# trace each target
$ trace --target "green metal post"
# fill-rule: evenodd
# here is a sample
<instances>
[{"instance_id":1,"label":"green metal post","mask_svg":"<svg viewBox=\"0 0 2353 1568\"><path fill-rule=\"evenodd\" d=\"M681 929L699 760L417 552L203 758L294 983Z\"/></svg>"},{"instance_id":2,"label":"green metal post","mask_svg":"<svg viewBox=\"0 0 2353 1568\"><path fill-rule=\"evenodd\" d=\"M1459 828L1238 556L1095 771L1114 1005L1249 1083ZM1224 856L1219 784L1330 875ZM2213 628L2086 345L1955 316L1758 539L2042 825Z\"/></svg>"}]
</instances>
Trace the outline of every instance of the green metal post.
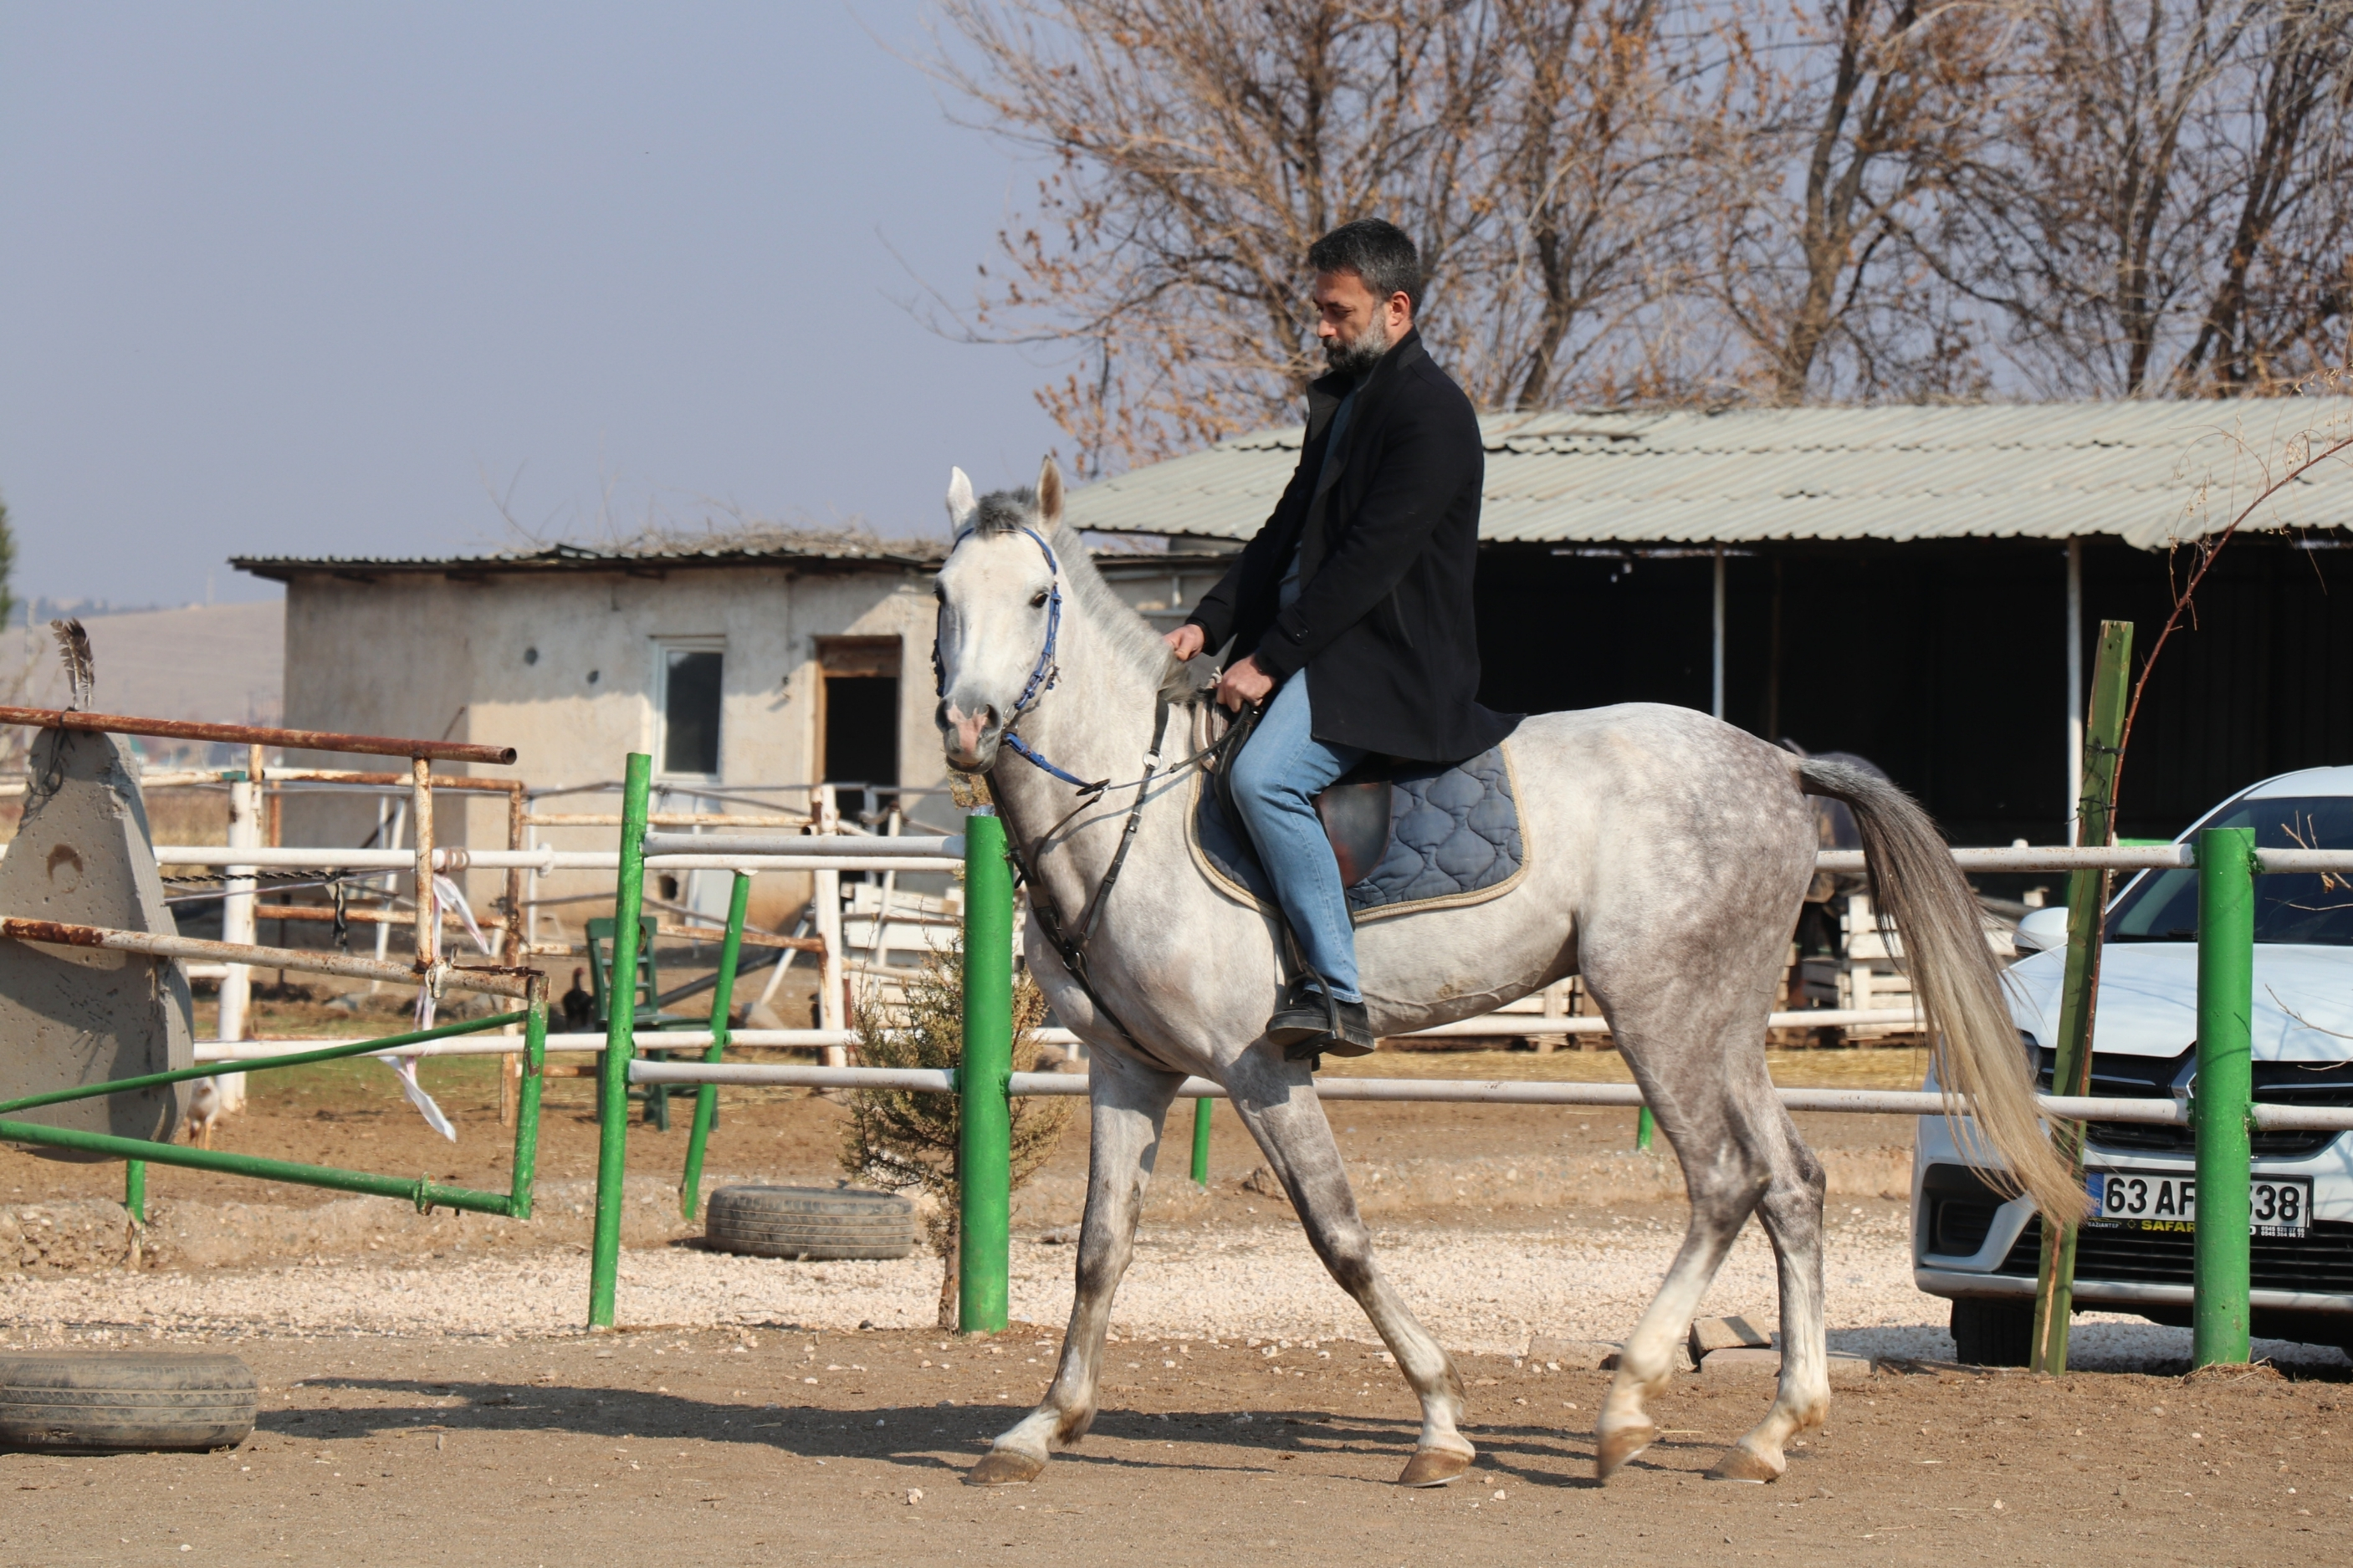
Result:
<instances>
[{"instance_id":1,"label":"green metal post","mask_svg":"<svg viewBox=\"0 0 2353 1568\"><path fill-rule=\"evenodd\" d=\"M1639 1109L1635 1145L1636 1151L1647 1152L1651 1149L1655 1132L1655 1119L1650 1107L1645 1103Z\"/></svg>"},{"instance_id":2,"label":"green metal post","mask_svg":"<svg viewBox=\"0 0 2353 1568\"><path fill-rule=\"evenodd\" d=\"M607 986L608 1033L598 1076L599 1152L590 1288L589 1327L608 1328L613 1325L623 1208L628 1117L628 1069L635 1055L634 1020L644 873L643 843L647 824L651 758L647 753L630 753L627 760L620 834L610 983Z\"/></svg>"},{"instance_id":3,"label":"green metal post","mask_svg":"<svg viewBox=\"0 0 2353 1568\"><path fill-rule=\"evenodd\" d=\"M2252 828L2207 829L2198 836L2199 900L2197 1073L2192 1104L2197 1187L2193 1244L2193 1366L2246 1363L2250 1359L2251 1162L2250 1130L2255 836Z\"/></svg>"},{"instance_id":4,"label":"green metal post","mask_svg":"<svg viewBox=\"0 0 2353 1568\"><path fill-rule=\"evenodd\" d=\"M399 1199L412 1203L421 1213L438 1206L504 1216L509 1211L510 1194L448 1185L424 1178L393 1177L236 1153L0 1119L0 1142L34 1143L71 1150L106 1159L142 1159L147 1163Z\"/></svg>"},{"instance_id":5,"label":"green metal post","mask_svg":"<svg viewBox=\"0 0 2353 1568\"><path fill-rule=\"evenodd\" d=\"M143 1226L147 1223L146 1204L146 1184L147 1172L145 1161L133 1159L126 1162L124 1206L132 1220L137 1225Z\"/></svg>"},{"instance_id":6,"label":"green metal post","mask_svg":"<svg viewBox=\"0 0 2353 1568\"><path fill-rule=\"evenodd\" d=\"M1198 1185L1206 1186L1208 1179L1208 1165L1211 1137L1213 1100L1206 1096L1195 1100L1190 1179Z\"/></svg>"},{"instance_id":7,"label":"green metal post","mask_svg":"<svg viewBox=\"0 0 2353 1568\"><path fill-rule=\"evenodd\" d=\"M509 1208L509 1216L522 1221L532 1217L547 1029L547 980L543 973L533 977L524 1029L524 1063L518 1096Z\"/></svg>"},{"instance_id":8,"label":"green metal post","mask_svg":"<svg viewBox=\"0 0 2353 1568\"><path fill-rule=\"evenodd\" d=\"M752 877L740 871L733 878L729 915L719 962L710 1026L712 1040L703 1055L705 1063L720 1063L728 1043L733 991L747 912ZM708 1135L715 1117L717 1085L704 1083L698 1088L681 1195L682 1218L691 1221L699 1211L699 1194Z\"/></svg>"},{"instance_id":9,"label":"green metal post","mask_svg":"<svg viewBox=\"0 0 2353 1568\"><path fill-rule=\"evenodd\" d=\"M2070 874L2068 888L2068 943L2054 1051L2053 1095L2083 1096L2090 1090L2093 1034L2105 910L2114 873L2083 869ZM2096 847L2112 842L2115 788L2128 691L2133 626L2129 622L2104 621L2096 651L2078 807L2077 844ZM2055 1377L2066 1370L2078 1225L2043 1226L2030 1362L2033 1371ZM2082 1122L2054 1121L2053 1145L2081 1181L2084 1171Z\"/></svg>"},{"instance_id":10,"label":"green metal post","mask_svg":"<svg viewBox=\"0 0 2353 1568\"><path fill-rule=\"evenodd\" d=\"M1007 1328L1009 1293L1009 1080L1011 1067L1011 948L1012 884L1002 824L990 807L977 807L965 821L962 1061L958 1078L960 1098L959 1195L959 1329L965 1333L999 1331Z\"/></svg>"}]
</instances>

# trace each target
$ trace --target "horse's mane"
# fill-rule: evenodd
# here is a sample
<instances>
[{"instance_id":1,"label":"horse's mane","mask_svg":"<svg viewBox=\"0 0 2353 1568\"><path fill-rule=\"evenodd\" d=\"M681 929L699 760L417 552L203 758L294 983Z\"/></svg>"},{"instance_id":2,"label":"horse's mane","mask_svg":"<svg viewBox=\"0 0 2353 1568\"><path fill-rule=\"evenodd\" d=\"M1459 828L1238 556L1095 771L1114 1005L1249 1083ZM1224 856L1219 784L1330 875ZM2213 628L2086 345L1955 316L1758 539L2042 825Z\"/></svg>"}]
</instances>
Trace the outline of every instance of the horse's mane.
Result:
<instances>
[{"instance_id":1,"label":"horse's mane","mask_svg":"<svg viewBox=\"0 0 2353 1568\"><path fill-rule=\"evenodd\" d=\"M1046 540L1053 551L1068 593L1118 657L1127 661L1143 679L1179 698L1191 692L1187 668L1174 658L1160 635L1108 585L1078 532L1059 520L1049 525L1039 517L1035 491L1025 487L990 492L978 500L968 531L987 537L1003 537L1031 528Z\"/></svg>"}]
</instances>

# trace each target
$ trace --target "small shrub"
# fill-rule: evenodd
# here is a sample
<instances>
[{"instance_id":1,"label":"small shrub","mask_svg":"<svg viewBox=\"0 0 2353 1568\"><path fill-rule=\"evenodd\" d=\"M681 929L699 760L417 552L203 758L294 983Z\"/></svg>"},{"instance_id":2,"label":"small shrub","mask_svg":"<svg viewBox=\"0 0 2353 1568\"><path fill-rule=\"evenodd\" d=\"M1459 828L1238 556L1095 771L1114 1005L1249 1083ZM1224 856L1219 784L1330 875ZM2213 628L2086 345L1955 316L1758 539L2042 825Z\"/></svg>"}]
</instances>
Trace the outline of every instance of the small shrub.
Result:
<instances>
[{"instance_id":1,"label":"small shrub","mask_svg":"<svg viewBox=\"0 0 2353 1568\"><path fill-rule=\"evenodd\" d=\"M849 1121L839 1160L849 1177L894 1190L927 1193L936 1201L923 1215L928 1239L944 1266L936 1321L943 1330L955 1328L958 1280L960 1100L956 1095L893 1089L860 1089L849 1095ZM853 1022L860 1038L860 1065L876 1068L955 1069L963 1062L963 955L960 933L953 944L932 952L906 985L903 1003L884 1003L870 989L857 1003ZM1022 1097L1011 1101L1011 1184L1018 1191L1050 1156L1073 1110L1069 1098ZM1034 1070L1041 1049L1034 1032L1047 1013L1043 995L1026 973L1017 973L1013 992L1012 1068L1018 1072Z\"/></svg>"}]
</instances>

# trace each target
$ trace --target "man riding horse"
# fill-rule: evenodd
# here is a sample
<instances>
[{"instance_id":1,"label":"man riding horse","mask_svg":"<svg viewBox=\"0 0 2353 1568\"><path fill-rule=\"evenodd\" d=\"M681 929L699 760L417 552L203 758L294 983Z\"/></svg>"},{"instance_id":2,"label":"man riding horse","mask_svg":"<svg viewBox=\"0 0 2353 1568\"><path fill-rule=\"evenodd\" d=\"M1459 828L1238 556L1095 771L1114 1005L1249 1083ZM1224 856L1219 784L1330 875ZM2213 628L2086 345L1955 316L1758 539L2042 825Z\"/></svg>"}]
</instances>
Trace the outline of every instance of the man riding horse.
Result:
<instances>
[{"instance_id":1,"label":"man riding horse","mask_svg":"<svg viewBox=\"0 0 2353 1568\"><path fill-rule=\"evenodd\" d=\"M1216 695L1229 710L1262 703L1262 715L1232 769L1232 794L1296 942L1301 970L1264 1031L1293 1059L1370 1053L1376 1044L1359 987L1354 935L1340 868L1312 798L1373 756L1451 763L1494 747L1518 721L1481 707L1472 593L1484 462L1475 414L1466 395L1430 359L1412 324L1424 288L1414 243L1390 223L1366 218L1339 226L1309 249L1318 326L1331 373L1311 384L1301 460L1277 507L1228 574L1166 641L1179 660L1232 645Z\"/></svg>"}]
</instances>

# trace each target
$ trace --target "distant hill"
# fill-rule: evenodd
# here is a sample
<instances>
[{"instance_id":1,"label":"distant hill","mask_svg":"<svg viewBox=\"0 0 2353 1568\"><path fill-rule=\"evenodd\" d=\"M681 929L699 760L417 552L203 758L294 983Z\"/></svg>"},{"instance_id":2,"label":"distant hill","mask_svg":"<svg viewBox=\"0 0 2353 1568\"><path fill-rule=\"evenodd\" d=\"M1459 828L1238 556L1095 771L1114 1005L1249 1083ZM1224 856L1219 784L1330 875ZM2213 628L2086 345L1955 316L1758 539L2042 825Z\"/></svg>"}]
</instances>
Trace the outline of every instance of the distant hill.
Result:
<instances>
[{"instance_id":1,"label":"distant hill","mask_svg":"<svg viewBox=\"0 0 2353 1568\"><path fill-rule=\"evenodd\" d=\"M272 600L83 616L91 643L97 679L95 707L100 710L140 716L275 725L283 710L283 601ZM64 700L64 676L53 640L44 625L0 629L0 689L13 688L22 674L26 695L5 699L32 706L56 706Z\"/></svg>"}]
</instances>

